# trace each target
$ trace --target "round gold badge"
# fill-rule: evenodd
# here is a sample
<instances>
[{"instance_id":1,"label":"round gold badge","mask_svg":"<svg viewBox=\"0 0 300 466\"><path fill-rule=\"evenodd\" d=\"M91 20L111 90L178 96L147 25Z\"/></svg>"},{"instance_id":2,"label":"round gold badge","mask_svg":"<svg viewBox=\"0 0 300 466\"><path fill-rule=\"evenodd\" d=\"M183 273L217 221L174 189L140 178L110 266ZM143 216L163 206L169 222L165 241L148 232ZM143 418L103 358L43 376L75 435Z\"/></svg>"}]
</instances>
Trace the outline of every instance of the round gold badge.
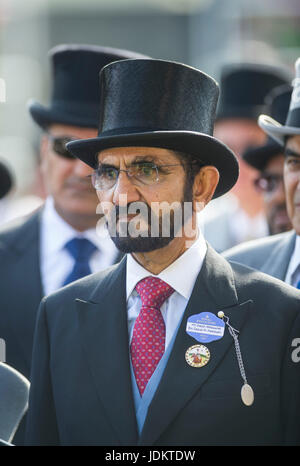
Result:
<instances>
[{"instance_id":1,"label":"round gold badge","mask_svg":"<svg viewBox=\"0 0 300 466\"><path fill-rule=\"evenodd\" d=\"M186 352L185 354L185 358L187 362L190 366L198 368L204 366L209 362L210 358L210 352L206 346L202 345L194 345L190 347L189 347Z\"/></svg>"}]
</instances>

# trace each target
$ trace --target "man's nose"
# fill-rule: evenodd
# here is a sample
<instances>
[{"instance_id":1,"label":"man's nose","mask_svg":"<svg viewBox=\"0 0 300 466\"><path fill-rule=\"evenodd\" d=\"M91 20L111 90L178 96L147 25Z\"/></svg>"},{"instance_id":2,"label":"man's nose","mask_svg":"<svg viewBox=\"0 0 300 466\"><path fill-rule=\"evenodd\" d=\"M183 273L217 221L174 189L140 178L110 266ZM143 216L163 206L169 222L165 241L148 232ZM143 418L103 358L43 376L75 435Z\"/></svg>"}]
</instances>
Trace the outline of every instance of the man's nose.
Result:
<instances>
[{"instance_id":1,"label":"man's nose","mask_svg":"<svg viewBox=\"0 0 300 466\"><path fill-rule=\"evenodd\" d=\"M132 178L129 177L126 172L122 171L119 174L114 190L113 201L115 205L124 206L131 202L135 202L140 200L140 194L137 188L132 181Z\"/></svg>"}]
</instances>

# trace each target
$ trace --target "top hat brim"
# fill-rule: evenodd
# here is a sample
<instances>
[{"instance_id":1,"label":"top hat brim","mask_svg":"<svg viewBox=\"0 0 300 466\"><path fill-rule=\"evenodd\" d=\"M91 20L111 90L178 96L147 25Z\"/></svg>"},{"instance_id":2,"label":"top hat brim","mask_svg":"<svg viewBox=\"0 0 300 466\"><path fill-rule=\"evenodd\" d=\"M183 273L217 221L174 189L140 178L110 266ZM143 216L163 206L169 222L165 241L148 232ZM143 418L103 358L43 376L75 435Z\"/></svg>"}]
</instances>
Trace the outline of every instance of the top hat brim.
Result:
<instances>
[{"instance_id":1,"label":"top hat brim","mask_svg":"<svg viewBox=\"0 0 300 466\"><path fill-rule=\"evenodd\" d=\"M88 116L95 113L94 105L89 113L88 108L84 117L80 116L76 116L75 112L68 112L60 109L48 108L34 101L30 101L28 104L28 108L31 115L34 121L43 129L47 129L50 125L55 124L62 124L87 128L98 128L98 121L94 118Z\"/></svg>"},{"instance_id":2,"label":"top hat brim","mask_svg":"<svg viewBox=\"0 0 300 466\"><path fill-rule=\"evenodd\" d=\"M278 143L272 140L273 141L269 143L261 146L248 147L242 155L242 159L248 163L252 167L260 171L264 170L266 166L270 159L279 154L282 153L283 149Z\"/></svg>"},{"instance_id":3,"label":"top hat brim","mask_svg":"<svg viewBox=\"0 0 300 466\"><path fill-rule=\"evenodd\" d=\"M300 135L300 127L284 126L274 119L267 115L260 115L258 121L259 126L273 139L277 142L283 147L285 143L285 139L287 136Z\"/></svg>"},{"instance_id":4,"label":"top hat brim","mask_svg":"<svg viewBox=\"0 0 300 466\"><path fill-rule=\"evenodd\" d=\"M72 141L67 144L67 149L75 156L93 168L97 167L97 154L102 150L115 147L126 147L135 146L164 148L181 152L192 155L201 162L206 165L212 165L216 167L220 174L220 179L213 198L217 198L230 190L236 182L239 174L239 167L237 159L234 154L227 146L210 135L189 131L147 131L149 132L131 133L111 135L101 135L96 138Z\"/></svg>"}]
</instances>

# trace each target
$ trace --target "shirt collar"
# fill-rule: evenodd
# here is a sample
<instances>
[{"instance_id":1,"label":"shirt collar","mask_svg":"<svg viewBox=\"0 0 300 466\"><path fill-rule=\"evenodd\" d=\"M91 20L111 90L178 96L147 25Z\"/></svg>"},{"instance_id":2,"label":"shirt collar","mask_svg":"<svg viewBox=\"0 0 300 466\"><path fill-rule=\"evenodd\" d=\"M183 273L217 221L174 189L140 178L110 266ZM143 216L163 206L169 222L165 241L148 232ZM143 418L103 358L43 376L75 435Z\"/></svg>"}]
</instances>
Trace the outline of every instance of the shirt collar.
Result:
<instances>
[{"instance_id":1,"label":"shirt collar","mask_svg":"<svg viewBox=\"0 0 300 466\"><path fill-rule=\"evenodd\" d=\"M190 298L195 282L202 266L207 249L207 246L204 237L199 230L198 239L182 255L159 274L157 275L152 274L142 266L129 254L127 258L126 281L126 287L127 301L134 289L137 283L144 278L150 276L155 276L163 280L171 286L176 291L186 299ZM188 280L182 280L183 272L188 270Z\"/></svg>"}]
</instances>

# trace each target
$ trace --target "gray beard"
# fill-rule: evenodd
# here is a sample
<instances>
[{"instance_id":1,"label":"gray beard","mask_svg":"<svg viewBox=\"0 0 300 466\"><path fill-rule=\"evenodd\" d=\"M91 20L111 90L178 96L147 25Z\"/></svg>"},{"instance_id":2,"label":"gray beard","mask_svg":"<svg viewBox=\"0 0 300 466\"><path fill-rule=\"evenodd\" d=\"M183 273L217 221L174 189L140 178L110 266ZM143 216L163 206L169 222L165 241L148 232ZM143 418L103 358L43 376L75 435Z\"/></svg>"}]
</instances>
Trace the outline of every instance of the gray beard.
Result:
<instances>
[{"instance_id":1,"label":"gray beard","mask_svg":"<svg viewBox=\"0 0 300 466\"><path fill-rule=\"evenodd\" d=\"M163 217L158 218L154 216L156 224L158 227L158 235L156 236L151 235L151 208L147 203L147 218L145 220L148 226L148 230L147 234L143 236L143 231L140 236L133 237L128 230L128 223L124 224L120 227L121 232L117 231L111 232L109 223L107 221L106 223L110 236L115 245L121 252L128 253L148 252L160 249L168 245L175 237L184 226L184 220L188 220L182 214L182 220L181 225L176 225L178 231L175 231L174 211L171 211L169 222L170 224L169 235L167 236L163 235ZM183 213L184 210L184 202L192 202L192 188L186 179L181 207ZM119 207L115 206L116 219L118 219L119 211ZM126 206L128 210L130 204Z\"/></svg>"}]
</instances>

